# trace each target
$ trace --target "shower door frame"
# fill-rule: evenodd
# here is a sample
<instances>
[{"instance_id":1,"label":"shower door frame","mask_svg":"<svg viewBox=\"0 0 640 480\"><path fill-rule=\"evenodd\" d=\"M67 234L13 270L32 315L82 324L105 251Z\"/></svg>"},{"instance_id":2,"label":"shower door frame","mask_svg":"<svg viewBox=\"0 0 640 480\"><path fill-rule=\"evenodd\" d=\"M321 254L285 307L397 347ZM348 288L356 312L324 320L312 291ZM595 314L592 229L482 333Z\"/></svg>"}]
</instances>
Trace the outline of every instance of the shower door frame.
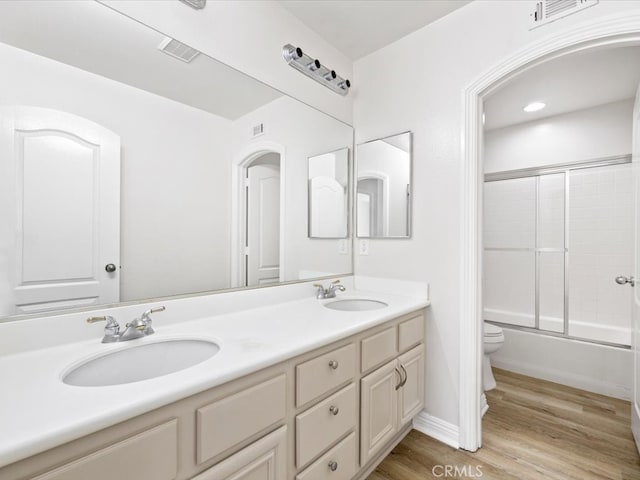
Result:
<instances>
[{"instance_id":1,"label":"shower door frame","mask_svg":"<svg viewBox=\"0 0 640 480\"><path fill-rule=\"evenodd\" d=\"M569 222L570 180L569 176L572 171L593 168L628 164L632 163L632 154L625 154L581 161L490 173L484 175L484 183L525 178L536 178L535 233L535 248L514 248L484 247L482 251L526 251L535 253L535 279L534 306L535 326L531 327L490 320L489 322L512 329L575 340L602 345L627 349L632 347L629 345L569 335L569 280L568 276L570 256L569 245ZM564 253L564 279L563 332L558 332L540 329L540 253ZM539 248L539 188L541 175L564 174L564 248Z\"/></svg>"}]
</instances>

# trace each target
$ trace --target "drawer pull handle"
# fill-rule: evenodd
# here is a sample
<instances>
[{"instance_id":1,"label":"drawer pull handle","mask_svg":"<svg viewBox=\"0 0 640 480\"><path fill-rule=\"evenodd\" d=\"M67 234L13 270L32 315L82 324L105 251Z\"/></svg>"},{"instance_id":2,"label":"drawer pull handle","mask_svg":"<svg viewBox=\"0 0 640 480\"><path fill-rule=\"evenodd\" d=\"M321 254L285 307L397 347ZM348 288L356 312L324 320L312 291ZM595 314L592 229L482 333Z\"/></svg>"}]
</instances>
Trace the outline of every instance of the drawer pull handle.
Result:
<instances>
[{"instance_id":1,"label":"drawer pull handle","mask_svg":"<svg viewBox=\"0 0 640 480\"><path fill-rule=\"evenodd\" d=\"M339 366L338 361L332 360L330 361L329 362L329 367L334 370L336 370L338 367Z\"/></svg>"},{"instance_id":2,"label":"drawer pull handle","mask_svg":"<svg viewBox=\"0 0 640 480\"><path fill-rule=\"evenodd\" d=\"M332 471L332 472L337 470L338 468L338 463L335 461L330 461L328 464L329 469Z\"/></svg>"},{"instance_id":3,"label":"drawer pull handle","mask_svg":"<svg viewBox=\"0 0 640 480\"><path fill-rule=\"evenodd\" d=\"M401 372L398 367L395 367L395 373L397 373L399 377L399 381L395 387L395 390L398 390L403 384L403 376Z\"/></svg>"},{"instance_id":4,"label":"drawer pull handle","mask_svg":"<svg viewBox=\"0 0 640 480\"><path fill-rule=\"evenodd\" d=\"M400 385L400 387L402 387L406 384L408 377L408 375L404 365L400 364L400 367L404 375L404 379L402 381Z\"/></svg>"},{"instance_id":5,"label":"drawer pull handle","mask_svg":"<svg viewBox=\"0 0 640 480\"><path fill-rule=\"evenodd\" d=\"M335 416L336 415L338 415L339 411L339 407L331 405L329 409L329 412Z\"/></svg>"}]
</instances>

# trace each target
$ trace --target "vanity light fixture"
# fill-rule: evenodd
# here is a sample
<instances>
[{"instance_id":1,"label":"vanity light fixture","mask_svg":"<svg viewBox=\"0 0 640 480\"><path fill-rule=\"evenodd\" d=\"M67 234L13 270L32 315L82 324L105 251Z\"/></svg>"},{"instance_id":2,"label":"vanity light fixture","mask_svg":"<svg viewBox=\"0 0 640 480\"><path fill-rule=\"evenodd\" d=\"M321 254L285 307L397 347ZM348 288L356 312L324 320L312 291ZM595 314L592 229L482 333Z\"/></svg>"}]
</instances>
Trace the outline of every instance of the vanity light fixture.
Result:
<instances>
[{"instance_id":1,"label":"vanity light fixture","mask_svg":"<svg viewBox=\"0 0 640 480\"><path fill-rule=\"evenodd\" d=\"M535 112L541 110L546 107L546 104L542 102L533 102L526 105L523 109L524 111L529 113L531 112Z\"/></svg>"},{"instance_id":2,"label":"vanity light fixture","mask_svg":"<svg viewBox=\"0 0 640 480\"><path fill-rule=\"evenodd\" d=\"M319 60L311 57L303 52L301 48L288 44L283 47L283 57L288 64L297 70L343 96L348 94L352 82L339 76L336 72L321 64Z\"/></svg>"},{"instance_id":3,"label":"vanity light fixture","mask_svg":"<svg viewBox=\"0 0 640 480\"><path fill-rule=\"evenodd\" d=\"M206 1L208 0L179 0L195 9L203 9L206 5Z\"/></svg>"}]
</instances>

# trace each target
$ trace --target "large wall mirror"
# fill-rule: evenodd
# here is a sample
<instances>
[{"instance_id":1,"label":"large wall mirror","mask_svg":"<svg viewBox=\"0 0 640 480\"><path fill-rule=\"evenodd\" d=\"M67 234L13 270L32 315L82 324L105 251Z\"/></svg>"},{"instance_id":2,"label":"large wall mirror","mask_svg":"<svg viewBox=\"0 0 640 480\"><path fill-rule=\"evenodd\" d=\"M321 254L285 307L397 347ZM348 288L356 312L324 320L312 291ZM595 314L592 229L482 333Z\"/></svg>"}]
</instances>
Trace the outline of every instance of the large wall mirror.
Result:
<instances>
[{"instance_id":1,"label":"large wall mirror","mask_svg":"<svg viewBox=\"0 0 640 480\"><path fill-rule=\"evenodd\" d=\"M309 209L309 238L346 238L348 234L348 224L349 218L348 214L349 170L349 148L344 148L339 150L311 157L308 160L308 173L309 189L308 193Z\"/></svg>"},{"instance_id":2,"label":"large wall mirror","mask_svg":"<svg viewBox=\"0 0 640 480\"><path fill-rule=\"evenodd\" d=\"M4 1L0 3L0 207L0 319L24 315L240 287L263 285L352 272L351 255L339 252L339 240L315 241L307 236L307 159L318 152L342 152L353 146L353 128L97 2L38 2Z\"/></svg>"},{"instance_id":3,"label":"large wall mirror","mask_svg":"<svg viewBox=\"0 0 640 480\"><path fill-rule=\"evenodd\" d=\"M356 198L357 236L363 238L405 238L411 236L411 179L412 145L411 131L357 145Z\"/></svg>"}]
</instances>

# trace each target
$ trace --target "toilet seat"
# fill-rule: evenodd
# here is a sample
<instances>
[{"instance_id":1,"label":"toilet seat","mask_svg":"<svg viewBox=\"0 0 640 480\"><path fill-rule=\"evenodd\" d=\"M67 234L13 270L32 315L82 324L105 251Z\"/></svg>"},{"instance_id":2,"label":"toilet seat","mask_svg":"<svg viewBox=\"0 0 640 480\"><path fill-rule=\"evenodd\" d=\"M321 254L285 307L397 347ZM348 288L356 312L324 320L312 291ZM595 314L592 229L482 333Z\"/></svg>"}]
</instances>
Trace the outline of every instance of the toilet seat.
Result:
<instances>
[{"instance_id":1,"label":"toilet seat","mask_svg":"<svg viewBox=\"0 0 640 480\"><path fill-rule=\"evenodd\" d=\"M484 343L499 343L504 342L504 336L502 328L486 322L484 322L484 330L483 339Z\"/></svg>"}]
</instances>

